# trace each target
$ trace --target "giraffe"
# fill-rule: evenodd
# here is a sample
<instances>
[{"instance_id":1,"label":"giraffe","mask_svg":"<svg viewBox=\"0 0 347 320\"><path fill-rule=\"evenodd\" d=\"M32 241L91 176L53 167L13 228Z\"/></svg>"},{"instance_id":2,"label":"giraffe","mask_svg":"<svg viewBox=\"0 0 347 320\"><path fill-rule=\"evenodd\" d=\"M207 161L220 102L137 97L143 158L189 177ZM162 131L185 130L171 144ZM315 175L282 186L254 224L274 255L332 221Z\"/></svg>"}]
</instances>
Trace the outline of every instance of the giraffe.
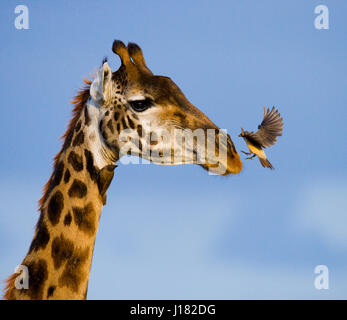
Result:
<instances>
[{"instance_id":1,"label":"giraffe","mask_svg":"<svg viewBox=\"0 0 347 320\"><path fill-rule=\"evenodd\" d=\"M167 77L154 75L147 66L141 48L132 42L127 45L116 39L111 50L120 57L121 65L117 71L112 72L105 58L102 65L96 72L92 80L84 79L85 85L74 99L73 117L63 138L62 148L55 158L53 172L45 187L39 203L40 214L29 250L21 264L28 268L29 282L29 289L17 289L15 285L18 274L15 273L8 279L4 299L86 299L94 246L102 207L106 204L106 192L113 178L116 164L124 154L120 151L129 142L136 155L159 164L167 164L198 163L195 150L188 149L186 159L176 160L171 156L164 156L165 150L172 150L172 144L162 142L158 137L158 130L165 129L171 134L175 128L194 130L200 128L205 133L209 130L216 131L216 138L219 134L219 128L204 114L192 105L173 81ZM220 175L238 174L242 168L240 158L229 135L225 144L219 144L215 138L213 153L218 154L224 147L227 157L218 164L224 171L218 171L215 164L207 161L199 165ZM136 139L121 140L121 133L128 129L138 133ZM144 153L145 148L158 152L159 157L151 157ZM148 135L155 139L145 140Z\"/></svg>"}]
</instances>

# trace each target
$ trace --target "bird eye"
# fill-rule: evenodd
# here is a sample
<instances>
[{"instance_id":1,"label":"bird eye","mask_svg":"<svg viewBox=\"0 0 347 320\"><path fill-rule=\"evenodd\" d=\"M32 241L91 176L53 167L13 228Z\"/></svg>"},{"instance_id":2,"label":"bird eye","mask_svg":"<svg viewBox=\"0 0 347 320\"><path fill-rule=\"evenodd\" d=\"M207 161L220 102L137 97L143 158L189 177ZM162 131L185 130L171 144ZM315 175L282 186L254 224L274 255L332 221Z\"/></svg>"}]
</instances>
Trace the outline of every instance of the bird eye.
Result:
<instances>
[{"instance_id":1,"label":"bird eye","mask_svg":"<svg viewBox=\"0 0 347 320\"><path fill-rule=\"evenodd\" d=\"M152 100L147 98L143 100L138 100L130 101L130 104L133 110L138 112L142 112L146 110L152 106Z\"/></svg>"}]
</instances>

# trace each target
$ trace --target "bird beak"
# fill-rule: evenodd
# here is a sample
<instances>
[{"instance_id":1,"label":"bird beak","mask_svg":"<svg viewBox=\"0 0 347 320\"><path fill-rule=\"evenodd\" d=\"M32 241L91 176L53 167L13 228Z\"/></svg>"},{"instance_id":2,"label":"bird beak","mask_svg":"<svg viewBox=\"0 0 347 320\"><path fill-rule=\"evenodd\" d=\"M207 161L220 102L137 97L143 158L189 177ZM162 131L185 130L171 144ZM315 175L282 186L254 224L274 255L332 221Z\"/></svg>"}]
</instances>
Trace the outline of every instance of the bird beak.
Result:
<instances>
[{"instance_id":1,"label":"bird beak","mask_svg":"<svg viewBox=\"0 0 347 320\"><path fill-rule=\"evenodd\" d=\"M237 136L240 137L241 137L241 133Z\"/></svg>"}]
</instances>

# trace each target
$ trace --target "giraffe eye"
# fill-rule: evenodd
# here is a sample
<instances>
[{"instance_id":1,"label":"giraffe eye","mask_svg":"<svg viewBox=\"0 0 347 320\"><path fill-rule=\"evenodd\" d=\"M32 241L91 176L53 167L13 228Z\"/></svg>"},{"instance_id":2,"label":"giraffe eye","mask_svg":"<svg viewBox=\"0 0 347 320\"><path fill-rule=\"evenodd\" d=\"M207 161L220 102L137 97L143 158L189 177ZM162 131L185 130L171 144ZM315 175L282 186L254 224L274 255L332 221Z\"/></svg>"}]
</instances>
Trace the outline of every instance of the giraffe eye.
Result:
<instances>
[{"instance_id":1,"label":"giraffe eye","mask_svg":"<svg viewBox=\"0 0 347 320\"><path fill-rule=\"evenodd\" d=\"M152 102L151 99L147 99L149 98L142 100L138 100L130 101L130 104L133 109L138 112L140 112L144 111L152 106Z\"/></svg>"}]
</instances>

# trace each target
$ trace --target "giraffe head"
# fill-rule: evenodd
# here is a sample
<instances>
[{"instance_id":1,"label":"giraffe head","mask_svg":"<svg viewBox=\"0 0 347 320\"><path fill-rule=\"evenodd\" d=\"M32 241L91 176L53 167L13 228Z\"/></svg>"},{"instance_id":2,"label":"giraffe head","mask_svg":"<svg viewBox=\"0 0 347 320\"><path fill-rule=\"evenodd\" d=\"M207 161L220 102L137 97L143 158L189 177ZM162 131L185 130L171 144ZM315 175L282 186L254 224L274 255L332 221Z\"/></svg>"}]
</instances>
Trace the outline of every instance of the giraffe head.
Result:
<instances>
[{"instance_id":1,"label":"giraffe head","mask_svg":"<svg viewBox=\"0 0 347 320\"><path fill-rule=\"evenodd\" d=\"M196 163L213 173L223 175L240 173L242 166L239 156L229 135L219 129L207 116L191 104L179 88L169 77L154 75L147 66L140 47L133 43L129 43L126 47L122 41L115 40L113 44L113 52L121 58L121 66L117 71L112 72L106 60L103 61L102 67L98 70L90 88L89 104L99 109L99 131L107 147L117 158L121 158L124 154L136 155L158 164L172 165L188 163Z\"/></svg>"}]
</instances>

